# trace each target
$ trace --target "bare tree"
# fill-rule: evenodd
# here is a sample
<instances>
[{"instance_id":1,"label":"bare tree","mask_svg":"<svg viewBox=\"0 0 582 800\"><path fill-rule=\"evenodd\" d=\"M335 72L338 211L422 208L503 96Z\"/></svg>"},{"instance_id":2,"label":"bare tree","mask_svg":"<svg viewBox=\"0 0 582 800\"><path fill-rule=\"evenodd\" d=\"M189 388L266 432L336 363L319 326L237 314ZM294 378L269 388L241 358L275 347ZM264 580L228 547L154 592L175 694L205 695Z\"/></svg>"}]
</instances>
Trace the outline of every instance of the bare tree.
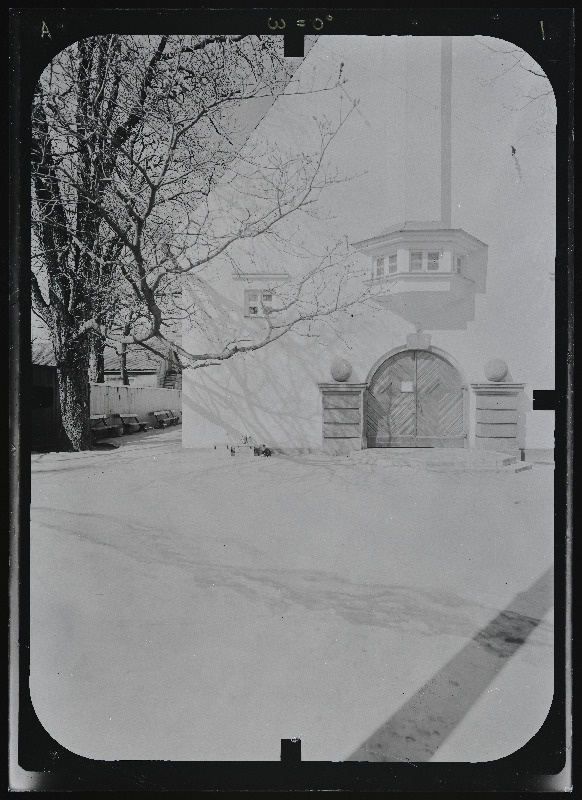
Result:
<instances>
[{"instance_id":1,"label":"bare tree","mask_svg":"<svg viewBox=\"0 0 582 800\"><path fill-rule=\"evenodd\" d=\"M206 307L205 325L210 326L209 298L216 295L215 279L221 274L240 270L238 257L242 244L263 239L280 248L294 248L296 256L312 260L307 272L278 286L276 303L260 310L267 326L251 341L235 326L227 343L222 335L211 352L193 352L176 345L183 364L196 368L231 358L235 354L260 349L305 322L334 313L354 300L346 291L348 250L337 243L319 253L307 251L294 229L291 235L286 224L293 215L313 213L324 189L343 179L325 165L328 150L348 114L334 123L321 122L316 125L317 144L310 152L290 153L280 146L259 150L254 142L237 154L235 162L222 167L217 180L214 168L205 185L176 193L175 161L200 177L201 167L189 165L192 150L187 147L187 158L175 155L179 147L173 132L157 146L154 169L146 156L134 162L123 183L118 171L115 191L121 205L114 213L106 207L99 210L124 243L126 256L119 266L131 289L135 313L131 336L109 333L110 342L139 344L161 355L166 351L164 345L175 341L175 333L186 319L195 326L200 323L199 309ZM230 329L231 319L214 303L215 316L223 334ZM185 296L177 303L175 297L181 287L188 289ZM171 125L181 131L184 125L172 116ZM125 225L119 222L125 213Z\"/></svg>"},{"instance_id":2,"label":"bare tree","mask_svg":"<svg viewBox=\"0 0 582 800\"><path fill-rule=\"evenodd\" d=\"M283 227L292 215L314 209L323 190L341 179L328 165L328 151L346 117L316 122L317 144L310 150L244 146L262 108L246 113L250 105L270 102L282 92L307 93L332 90L342 78L318 87L296 88L275 38L241 36L177 37L138 37L104 36L82 41L55 58L38 83L33 110L33 189L35 202L34 231L37 248L32 280L34 309L50 329L57 364L63 424L74 449L90 449L88 370L92 353L107 341L124 354L128 344L138 344L162 356L185 318L197 323L209 286L202 273L211 266L223 264L237 244L262 238L284 245ZM185 364L205 366L266 345L318 317L331 315L354 299L346 292L345 251L340 258L338 246L311 258L314 266L278 295L278 306L265 309L266 329L252 341L234 331L211 352L192 352L176 347ZM186 277L190 275L188 299L176 300ZM228 198L220 193L228 185Z\"/></svg>"},{"instance_id":3,"label":"bare tree","mask_svg":"<svg viewBox=\"0 0 582 800\"><path fill-rule=\"evenodd\" d=\"M129 113L122 102L124 73L128 65L119 37L97 37L79 43L53 62L36 87L32 113L32 185L35 204L33 223L35 250L33 259L32 284L33 307L50 331L58 372L61 409L64 428L74 450L91 448L88 371L91 350L98 340L93 330L83 327L88 319L101 319L111 307L111 290L115 273L113 256L119 250L118 243L86 197L105 197L115 167L116 153L99 134L100 128L110 128L119 144L127 142L138 124L143 105L130 106ZM157 50L141 78L141 98L146 94L153 77L152 70L162 54ZM86 192L77 192L71 183L62 178L73 173L76 182L84 184Z\"/></svg>"},{"instance_id":4,"label":"bare tree","mask_svg":"<svg viewBox=\"0 0 582 800\"><path fill-rule=\"evenodd\" d=\"M483 37L475 37L475 41L482 47L495 55L495 63L499 64L492 78L484 79L484 83L491 86L506 81L510 82L514 96L505 107L510 112L531 112L531 121L525 133L514 144L530 135L554 133L553 110L553 90L550 82L541 68L531 56L519 47L514 47L509 43L487 38L484 42ZM515 159L516 149L514 145L512 155Z\"/></svg>"}]
</instances>

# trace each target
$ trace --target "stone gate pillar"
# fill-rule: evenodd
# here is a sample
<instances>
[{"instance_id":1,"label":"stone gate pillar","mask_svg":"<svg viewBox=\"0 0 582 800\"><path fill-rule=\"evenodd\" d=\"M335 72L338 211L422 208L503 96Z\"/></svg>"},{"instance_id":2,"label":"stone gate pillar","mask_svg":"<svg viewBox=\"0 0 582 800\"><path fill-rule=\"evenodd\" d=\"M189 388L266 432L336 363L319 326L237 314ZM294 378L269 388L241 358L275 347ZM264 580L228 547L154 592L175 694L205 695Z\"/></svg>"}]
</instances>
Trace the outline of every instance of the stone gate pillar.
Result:
<instances>
[{"instance_id":1,"label":"stone gate pillar","mask_svg":"<svg viewBox=\"0 0 582 800\"><path fill-rule=\"evenodd\" d=\"M366 448L364 417L364 393L367 387L366 383L347 382L351 374L351 365L343 359L336 359L331 366L331 374L335 381L318 384L322 397L322 445L324 452L337 455Z\"/></svg>"},{"instance_id":2,"label":"stone gate pillar","mask_svg":"<svg viewBox=\"0 0 582 800\"><path fill-rule=\"evenodd\" d=\"M525 424L523 408L523 393L525 384L510 382L507 366L502 360L496 359L485 364L485 376L489 379L485 382L470 384L476 396L475 425L475 447L479 449L495 450L515 455L525 448Z\"/></svg>"},{"instance_id":3,"label":"stone gate pillar","mask_svg":"<svg viewBox=\"0 0 582 800\"><path fill-rule=\"evenodd\" d=\"M341 454L366 448L364 422L364 392L366 388L366 383L351 383L347 384L329 383L318 384L322 394L323 420L323 451L332 454Z\"/></svg>"}]
</instances>

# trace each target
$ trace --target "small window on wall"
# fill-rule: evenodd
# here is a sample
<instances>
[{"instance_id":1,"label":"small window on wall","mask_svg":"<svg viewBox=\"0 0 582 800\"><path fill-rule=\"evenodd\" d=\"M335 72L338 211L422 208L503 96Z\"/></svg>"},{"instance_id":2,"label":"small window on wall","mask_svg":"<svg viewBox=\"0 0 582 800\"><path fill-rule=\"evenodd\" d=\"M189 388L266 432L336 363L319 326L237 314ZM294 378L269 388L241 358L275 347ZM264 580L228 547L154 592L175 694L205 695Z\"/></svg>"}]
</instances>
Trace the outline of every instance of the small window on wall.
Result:
<instances>
[{"instance_id":1,"label":"small window on wall","mask_svg":"<svg viewBox=\"0 0 582 800\"><path fill-rule=\"evenodd\" d=\"M388 270L389 274L394 274L397 270L397 254L391 254L388 259Z\"/></svg>"},{"instance_id":2,"label":"small window on wall","mask_svg":"<svg viewBox=\"0 0 582 800\"><path fill-rule=\"evenodd\" d=\"M462 257L458 256L456 258L456 271L457 273L461 273L462 265Z\"/></svg>"},{"instance_id":3,"label":"small window on wall","mask_svg":"<svg viewBox=\"0 0 582 800\"><path fill-rule=\"evenodd\" d=\"M378 277L382 277L384 276L385 264L385 259L382 257L376 260L376 276Z\"/></svg>"},{"instance_id":4,"label":"small window on wall","mask_svg":"<svg viewBox=\"0 0 582 800\"><path fill-rule=\"evenodd\" d=\"M427 269L430 271L435 271L439 269L440 257L440 252L429 252L427 258Z\"/></svg>"},{"instance_id":5,"label":"small window on wall","mask_svg":"<svg viewBox=\"0 0 582 800\"><path fill-rule=\"evenodd\" d=\"M422 252L410 252L410 271L422 271Z\"/></svg>"},{"instance_id":6,"label":"small window on wall","mask_svg":"<svg viewBox=\"0 0 582 800\"><path fill-rule=\"evenodd\" d=\"M272 309L273 295L273 291L245 290L245 316L250 317L259 316L263 316Z\"/></svg>"}]
</instances>

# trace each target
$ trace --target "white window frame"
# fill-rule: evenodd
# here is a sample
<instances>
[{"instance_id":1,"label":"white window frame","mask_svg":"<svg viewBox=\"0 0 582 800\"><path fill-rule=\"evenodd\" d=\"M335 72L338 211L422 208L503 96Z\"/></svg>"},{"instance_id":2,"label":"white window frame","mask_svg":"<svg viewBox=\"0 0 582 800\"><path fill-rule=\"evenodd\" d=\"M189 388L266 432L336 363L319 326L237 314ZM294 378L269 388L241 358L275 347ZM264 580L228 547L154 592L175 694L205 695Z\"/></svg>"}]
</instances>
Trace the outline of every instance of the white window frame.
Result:
<instances>
[{"instance_id":1,"label":"white window frame","mask_svg":"<svg viewBox=\"0 0 582 800\"><path fill-rule=\"evenodd\" d=\"M423 271L424 259L424 253L421 251L410 251L409 258L409 272L419 273ZM413 268L413 255L416 256L420 255L420 266L417 268Z\"/></svg>"},{"instance_id":2,"label":"white window frame","mask_svg":"<svg viewBox=\"0 0 582 800\"><path fill-rule=\"evenodd\" d=\"M272 309L272 305L274 294L273 290L269 289L256 289L248 288L244 290L244 316L247 318L257 318L265 317L265 312L269 313ZM263 299L265 295L269 295L271 299L267 300ZM251 308L257 308L256 312L251 313ZM251 298L256 297L256 299Z\"/></svg>"},{"instance_id":3,"label":"white window frame","mask_svg":"<svg viewBox=\"0 0 582 800\"><path fill-rule=\"evenodd\" d=\"M390 275L395 274L398 270L398 266L397 253L393 253L388 256L388 274Z\"/></svg>"},{"instance_id":4,"label":"white window frame","mask_svg":"<svg viewBox=\"0 0 582 800\"><path fill-rule=\"evenodd\" d=\"M427 271L431 272L435 272L440 270L440 266L441 262L442 254L440 251L428 251L427 254ZM435 255L438 256L436 262L436 266L431 266L431 264L435 264L435 260L430 258Z\"/></svg>"},{"instance_id":5,"label":"white window frame","mask_svg":"<svg viewBox=\"0 0 582 800\"><path fill-rule=\"evenodd\" d=\"M375 266L376 269L375 276L379 278L385 276L385 257L380 257L376 259Z\"/></svg>"}]
</instances>

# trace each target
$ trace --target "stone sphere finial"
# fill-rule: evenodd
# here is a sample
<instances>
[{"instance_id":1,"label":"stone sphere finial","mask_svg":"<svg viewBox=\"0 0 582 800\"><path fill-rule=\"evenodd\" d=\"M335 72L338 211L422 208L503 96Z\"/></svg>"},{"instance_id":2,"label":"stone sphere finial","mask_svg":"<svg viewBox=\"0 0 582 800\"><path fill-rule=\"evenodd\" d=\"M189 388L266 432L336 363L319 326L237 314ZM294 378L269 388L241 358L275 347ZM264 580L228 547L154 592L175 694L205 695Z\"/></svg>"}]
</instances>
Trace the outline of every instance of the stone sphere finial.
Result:
<instances>
[{"instance_id":1,"label":"stone sphere finial","mask_svg":"<svg viewBox=\"0 0 582 800\"><path fill-rule=\"evenodd\" d=\"M336 358L331 362L330 369L331 376L335 381L344 382L348 380L352 372L352 364L344 358Z\"/></svg>"},{"instance_id":2,"label":"stone sphere finial","mask_svg":"<svg viewBox=\"0 0 582 800\"><path fill-rule=\"evenodd\" d=\"M503 359L491 359L484 365L484 373L487 380L493 382L500 382L504 381L508 374L508 365Z\"/></svg>"}]
</instances>

